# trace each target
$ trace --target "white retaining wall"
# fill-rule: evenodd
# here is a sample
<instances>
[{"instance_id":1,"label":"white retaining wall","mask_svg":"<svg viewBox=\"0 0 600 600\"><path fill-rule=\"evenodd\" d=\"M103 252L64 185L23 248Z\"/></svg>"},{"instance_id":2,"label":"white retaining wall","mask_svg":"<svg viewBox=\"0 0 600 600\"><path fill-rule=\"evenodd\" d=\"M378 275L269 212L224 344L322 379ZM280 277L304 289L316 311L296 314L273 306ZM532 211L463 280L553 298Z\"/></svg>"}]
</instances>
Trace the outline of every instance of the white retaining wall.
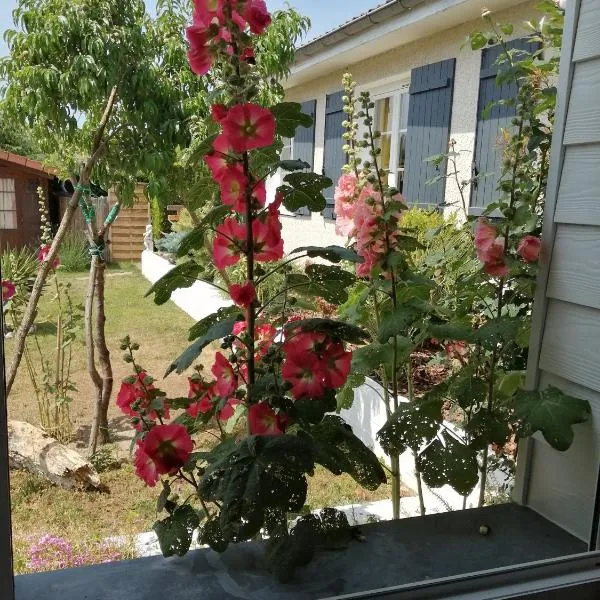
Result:
<instances>
[{"instance_id":1,"label":"white retaining wall","mask_svg":"<svg viewBox=\"0 0 600 600\"><path fill-rule=\"evenodd\" d=\"M175 304L194 319L198 321L221 308L232 304L231 300L223 296L219 290L208 284L197 280L191 287L178 289L172 294L171 299ZM144 250L141 257L142 274L153 284L167 273L174 268L174 265L164 258L148 250Z\"/></svg>"}]
</instances>

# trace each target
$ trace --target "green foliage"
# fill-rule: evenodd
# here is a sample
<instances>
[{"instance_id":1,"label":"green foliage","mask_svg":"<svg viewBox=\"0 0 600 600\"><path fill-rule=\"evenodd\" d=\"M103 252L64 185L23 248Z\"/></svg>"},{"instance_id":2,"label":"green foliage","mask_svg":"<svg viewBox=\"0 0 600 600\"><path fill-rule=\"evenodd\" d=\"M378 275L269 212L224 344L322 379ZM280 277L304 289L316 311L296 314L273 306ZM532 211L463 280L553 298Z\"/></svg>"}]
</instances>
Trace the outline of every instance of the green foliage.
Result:
<instances>
[{"instance_id":1,"label":"green foliage","mask_svg":"<svg viewBox=\"0 0 600 600\"><path fill-rule=\"evenodd\" d=\"M285 185L280 186L278 190L283 196L283 203L286 208L293 212L301 208L305 207L314 212L321 212L327 204L322 192L334 183L327 177L313 173L290 173L284 177Z\"/></svg>"},{"instance_id":2,"label":"green foliage","mask_svg":"<svg viewBox=\"0 0 600 600\"><path fill-rule=\"evenodd\" d=\"M301 104L292 102L282 102L271 107L271 110L276 119L277 127L276 131L279 136L292 138L295 136L297 128L301 126L305 128L309 127L313 124L313 120L310 116L303 113Z\"/></svg>"},{"instance_id":3,"label":"green foliage","mask_svg":"<svg viewBox=\"0 0 600 600\"><path fill-rule=\"evenodd\" d=\"M20 155L39 160L43 159L40 149L30 128L14 120L12 120L3 107L3 103L0 101L0 149Z\"/></svg>"},{"instance_id":4,"label":"green foliage","mask_svg":"<svg viewBox=\"0 0 600 600\"><path fill-rule=\"evenodd\" d=\"M171 228L166 209L161 204L160 200L157 198L151 198L150 203L151 220L153 240L159 240L164 233L168 233Z\"/></svg>"},{"instance_id":5,"label":"green foliage","mask_svg":"<svg viewBox=\"0 0 600 600\"><path fill-rule=\"evenodd\" d=\"M154 283L146 294L146 297L153 294L155 303L159 305L166 303L170 298L172 293L178 289L191 287L195 281L199 280L200 267L195 261L191 260L179 264Z\"/></svg>"},{"instance_id":6,"label":"green foliage","mask_svg":"<svg viewBox=\"0 0 600 600\"><path fill-rule=\"evenodd\" d=\"M191 545L193 533L200 523L200 519L196 511L189 504L184 504L176 509L171 515L164 519L155 523L153 529L157 535L162 553L164 557L179 556L183 556L188 552Z\"/></svg>"},{"instance_id":7,"label":"green foliage","mask_svg":"<svg viewBox=\"0 0 600 600\"><path fill-rule=\"evenodd\" d=\"M12 249L7 247L0 255L2 278L10 281L15 285L16 291L15 296L3 305L5 310L11 310L16 319L19 323L21 313L28 300L37 272L38 267L37 252L27 247Z\"/></svg>"},{"instance_id":8,"label":"green foliage","mask_svg":"<svg viewBox=\"0 0 600 600\"><path fill-rule=\"evenodd\" d=\"M364 260L352 249L339 246L331 246L323 247L310 246L306 247L301 247L294 250L290 253L291 255L305 253L310 258L323 258L334 263L338 263L343 260L355 263L360 263Z\"/></svg>"},{"instance_id":9,"label":"green foliage","mask_svg":"<svg viewBox=\"0 0 600 600\"><path fill-rule=\"evenodd\" d=\"M183 240L187 236L186 232L171 232L155 240L155 249L159 252L167 254L171 257L176 257L178 254L179 248Z\"/></svg>"},{"instance_id":10,"label":"green foliage","mask_svg":"<svg viewBox=\"0 0 600 600\"><path fill-rule=\"evenodd\" d=\"M88 244L85 236L81 233L73 232L69 232L63 240L60 249L60 260L61 270L68 272L86 272L90 264L90 255L88 249Z\"/></svg>"},{"instance_id":11,"label":"green foliage","mask_svg":"<svg viewBox=\"0 0 600 600\"><path fill-rule=\"evenodd\" d=\"M325 334L330 337L343 340L349 343L360 344L369 338L369 333L358 327L343 322L325 318L311 318L289 322L286 326L286 330L300 330L306 332L317 332Z\"/></svg>"}]
</instances>

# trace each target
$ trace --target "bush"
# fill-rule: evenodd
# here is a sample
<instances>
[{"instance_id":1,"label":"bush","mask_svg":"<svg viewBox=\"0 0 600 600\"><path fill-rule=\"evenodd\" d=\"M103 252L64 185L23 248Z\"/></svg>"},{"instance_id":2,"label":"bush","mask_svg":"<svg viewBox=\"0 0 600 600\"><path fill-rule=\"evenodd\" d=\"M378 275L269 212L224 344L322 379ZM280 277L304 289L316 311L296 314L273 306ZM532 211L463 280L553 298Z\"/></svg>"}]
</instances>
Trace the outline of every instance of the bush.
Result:
<instances>
[{"instance_id":1,"label":"bush","mask_svg":"<svg viewBox=\"0 0 600 600\"><path fill-rule=\"evenodd\" d=\"M161 205L160 201L156 198L152 198L150 202L151 212L151 219L153 238L155 240L159 240L164 233L169 233L171 230L171 224L168 218L167 211L165 207Z\"/></svg>"},{"instance_id":2,"label":"bush","mask_svg":"<svg viewBox=\"0 0 600 600\"><path fill-rule=\"evenodd\" d=\"M85 237L82 233L74 232L68 232L61 245L60 252L60 261L61 269L67 272L86 272L89 268L90 262L90 258L87 241Z\"/></svg>"},{"instance_id":3,"label":"bush","mask_svg":"<svg viewBox=\"0 0 600 600\"><path fill-rule=\"evenodd\" d=\"M155 247L157 251L176 257L178 248L181 242L186 235L186 232L171 232L155 240Z\"/></svg>"}]
</instances>

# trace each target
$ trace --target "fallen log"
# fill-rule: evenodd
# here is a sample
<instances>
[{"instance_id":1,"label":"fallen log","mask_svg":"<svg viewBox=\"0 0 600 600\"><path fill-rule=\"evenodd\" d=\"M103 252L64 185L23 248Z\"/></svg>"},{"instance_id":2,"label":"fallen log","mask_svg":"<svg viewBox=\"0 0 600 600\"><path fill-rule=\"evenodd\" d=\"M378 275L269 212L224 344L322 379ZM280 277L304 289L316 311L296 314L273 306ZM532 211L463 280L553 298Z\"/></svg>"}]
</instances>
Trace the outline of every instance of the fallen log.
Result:
<instances>
[{"instance_id":1,"label":"fallen log","mask_svg":"<svg viewBox=\"0 0 600 600\"><path fill-rule=\"evenodd\" d=\"M65 446L43 431L26 422L14 421L8 421L9 465L12 468L25 470L40 476L63 488L70 489L80 487L98 489L101 485L100 478L94 467L88 462L76 451Z\"/></svg>"}]
</instances>

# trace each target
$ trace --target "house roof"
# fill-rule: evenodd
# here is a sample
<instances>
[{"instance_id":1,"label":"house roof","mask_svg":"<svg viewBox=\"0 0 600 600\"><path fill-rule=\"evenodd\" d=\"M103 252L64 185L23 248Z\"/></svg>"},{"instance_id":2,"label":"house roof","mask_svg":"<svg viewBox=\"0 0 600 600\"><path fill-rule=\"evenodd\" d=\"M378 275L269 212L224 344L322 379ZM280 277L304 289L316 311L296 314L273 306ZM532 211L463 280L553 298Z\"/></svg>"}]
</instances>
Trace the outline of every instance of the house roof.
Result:
<instances>
[{"instance_id":1,"label":"house roof","mask_svg":"<svg viewBox=\"0 0 600 600\"><path fill-rule=\"evenodd\" d=\"M19 155L5 151L0 150L0 162L5 162L25 170L36 172L39 175L49 179L53 179L55 175L55 171L44 166L41 162Z\"/></svg>"}]
</instances>

